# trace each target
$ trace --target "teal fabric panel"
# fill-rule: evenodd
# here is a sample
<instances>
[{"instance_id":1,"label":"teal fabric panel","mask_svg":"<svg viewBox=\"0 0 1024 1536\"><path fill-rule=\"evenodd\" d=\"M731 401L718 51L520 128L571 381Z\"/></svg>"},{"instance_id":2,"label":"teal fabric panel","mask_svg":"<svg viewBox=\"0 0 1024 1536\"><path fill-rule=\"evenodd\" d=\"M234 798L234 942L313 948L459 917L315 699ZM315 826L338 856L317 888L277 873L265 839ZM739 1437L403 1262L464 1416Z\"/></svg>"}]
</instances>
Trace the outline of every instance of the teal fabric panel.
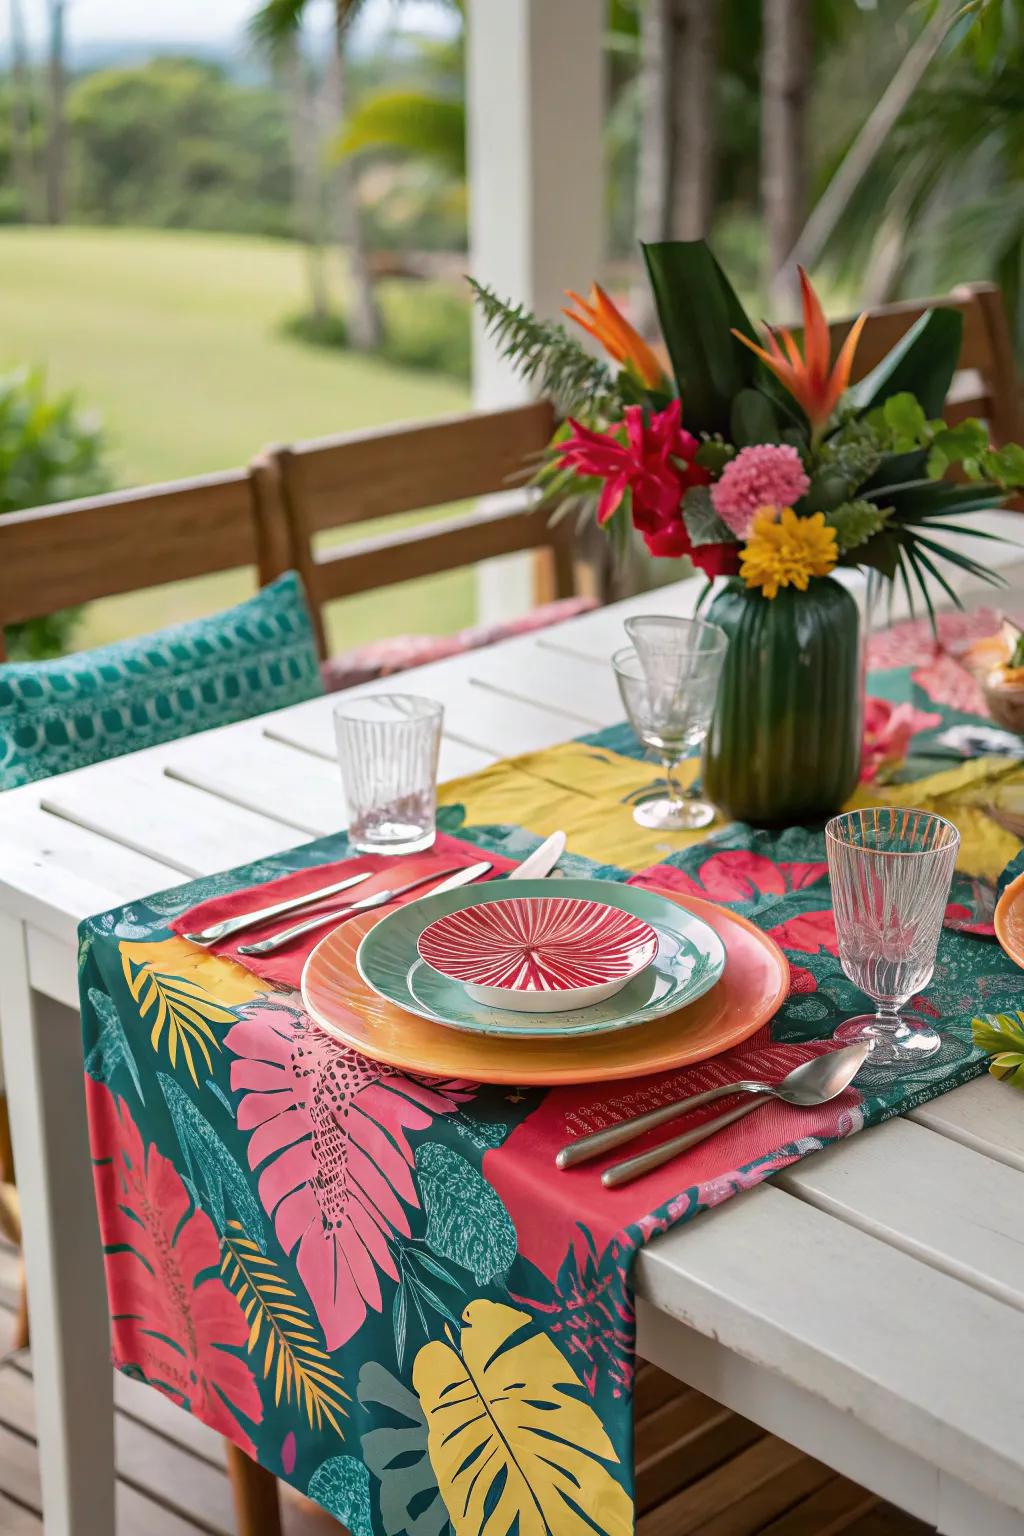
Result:
<instances>
[{"instance_id":1,"label":"teal fabric panel","mask_svg":"<svg viewBox=\"0 0 1024 1536\"><path fill-rule=\"evenodd\" d=\"M139 637L54 660L0 665L0 791L309 699L324 692L314 635L300 577L291 571L248 600L228 610Z\"/></svg>"}]
</instances>

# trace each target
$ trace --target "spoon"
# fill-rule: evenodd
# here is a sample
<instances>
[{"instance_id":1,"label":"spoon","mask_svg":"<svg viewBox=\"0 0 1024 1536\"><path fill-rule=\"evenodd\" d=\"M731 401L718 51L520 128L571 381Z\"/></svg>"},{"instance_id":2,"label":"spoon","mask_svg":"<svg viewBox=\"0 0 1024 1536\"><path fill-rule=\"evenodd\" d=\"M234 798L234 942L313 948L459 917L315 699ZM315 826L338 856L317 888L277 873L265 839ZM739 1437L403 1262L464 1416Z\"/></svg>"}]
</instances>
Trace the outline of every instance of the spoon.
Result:
<instances>
[{"instance_id":1,"label":"spoon","mask_svg":"<svg viewBox=\"0 0 1024 1536\"><path fill-rule=\"evenodd\" d=\"M848 1087L870 1051L870 1042L860 1042L815 1058L796 1067L779 1083L745 1080L724 1084L637 1116L581 1138L562 1149L555 1158L558 1168L566 1169L603 1154L669 1120L723 1098L743 1092L752 1096L752 1101L715 1118L669 1142L607 1170L602 1181L610 1188L643 1174L758 1108L767 1096L804 1108L828 1102Z\"/></svg>"}]
</instances>

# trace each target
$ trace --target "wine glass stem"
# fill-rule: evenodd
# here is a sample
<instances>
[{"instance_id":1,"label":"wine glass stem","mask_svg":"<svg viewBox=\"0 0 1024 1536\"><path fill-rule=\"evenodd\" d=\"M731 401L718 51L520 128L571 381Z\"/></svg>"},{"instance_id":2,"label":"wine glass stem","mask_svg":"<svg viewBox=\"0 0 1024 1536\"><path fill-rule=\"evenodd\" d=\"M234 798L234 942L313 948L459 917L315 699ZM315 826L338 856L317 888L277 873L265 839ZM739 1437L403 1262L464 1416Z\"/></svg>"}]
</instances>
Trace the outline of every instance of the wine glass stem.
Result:
<instances>
[{"instance_id":1,"label":"wine glass stem","mask_svg":"<svg viewBox=\"0 0 1024 1536\"><path fill-rule=\"evenodd\" d=\"M879 1006L876 1011L875 1020L875 1027L886 1033L891 1034L903 1028L903 1021L897 1008L892 1006Z\"/></svg>"},{"instance_id":2,"label":"wine glass stem","mask_svg":"<svg viewBox=\"0 0 1024 1536\"><path fill-rule=\"evenodd\" d=\"M672 805L679 805L684 797L682 789L676 781L674 774L675 761L667 757L662 760L666 780L667 796Z\"/></svg>"}]
</instances>

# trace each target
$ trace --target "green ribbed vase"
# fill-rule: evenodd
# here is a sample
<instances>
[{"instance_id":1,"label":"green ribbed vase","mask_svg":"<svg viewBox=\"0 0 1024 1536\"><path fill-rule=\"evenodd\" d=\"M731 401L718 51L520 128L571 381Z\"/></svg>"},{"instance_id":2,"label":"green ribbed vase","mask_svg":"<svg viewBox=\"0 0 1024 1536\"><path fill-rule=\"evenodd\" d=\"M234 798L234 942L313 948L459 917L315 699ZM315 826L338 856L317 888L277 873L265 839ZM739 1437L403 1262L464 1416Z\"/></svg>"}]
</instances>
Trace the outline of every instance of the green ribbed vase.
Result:
<instances>
[{"instance_id":1,"label":"green ribbed vase","mask_svg":"<svg viewBox=\"0 0 1024 1536\"><path fill-rule=\"evenodd\" d=\"M730 642L722 678L718 705L705 747L704 788L709 798L729 817L756 825L771 826L819 820L838 811L858 782L862 723L862 681L858 609L849 592L829 578L813 580L805 593L786 586L770 601L735 579L713 600L706 617L727 632Z\"/></svg>"}]
</instances>

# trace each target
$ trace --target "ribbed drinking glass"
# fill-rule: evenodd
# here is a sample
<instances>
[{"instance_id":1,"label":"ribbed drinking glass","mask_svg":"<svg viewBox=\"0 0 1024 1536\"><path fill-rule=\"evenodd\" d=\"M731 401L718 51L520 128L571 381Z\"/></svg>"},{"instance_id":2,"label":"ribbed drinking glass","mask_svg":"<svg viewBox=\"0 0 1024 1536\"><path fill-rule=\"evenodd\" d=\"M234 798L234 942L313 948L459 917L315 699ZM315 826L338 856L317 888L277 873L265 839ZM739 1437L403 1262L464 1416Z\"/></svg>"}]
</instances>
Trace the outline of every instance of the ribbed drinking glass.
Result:
<instances>
[{"instance_id":1,"label":"ribbed drinking glass","mask_svg":"<svg viewBox=\"0 0 1024 1536\"><path fill-rule=\"evenodd\" d=\"M436 789L443 706L430 699L409 694L383 693L355 697L334 706L334 722L339 761L349 817L349 837L352 847L365 853L407 854L429 848L435 840Z\"/></svg>"},{"instance_id":2,"label":"ribbed drinking glass","mask_svg":"<svg viewBox=\"0 0 1024 1536\"><path fill-rule=\"evenodd\" d=\"M705 801L686 797L674 777L675 766L705 739L712 717L728 643L724 630L700 621L653 616L627 622L626 627L635 646L615 652L612 661L619 690L631 723L642 742L657 753L665 769L667 795L644 801L634 810L634 820L650 830L687 830L706 826L714 819L714 808Z\"/></svg>"},{"instance_id":3,"label":"ribbed drinking glass","mask_svg":"<svg viewBox=\"0 0 1024 1536\"><path fill-rule=\"evenodd\" d=\"M921 992L931 979L960 841L958 830L944 818L916 810L873 808L836 815L826 826L826 845L840 961L847 977L877 1004L877 1012L849 1019L834 1032L836 1041L872 1040L871 1065L910 1063L939 1050L942 1041L927 1019L903 1011L907 1000Z\"/></svg>"}]
</instances>

